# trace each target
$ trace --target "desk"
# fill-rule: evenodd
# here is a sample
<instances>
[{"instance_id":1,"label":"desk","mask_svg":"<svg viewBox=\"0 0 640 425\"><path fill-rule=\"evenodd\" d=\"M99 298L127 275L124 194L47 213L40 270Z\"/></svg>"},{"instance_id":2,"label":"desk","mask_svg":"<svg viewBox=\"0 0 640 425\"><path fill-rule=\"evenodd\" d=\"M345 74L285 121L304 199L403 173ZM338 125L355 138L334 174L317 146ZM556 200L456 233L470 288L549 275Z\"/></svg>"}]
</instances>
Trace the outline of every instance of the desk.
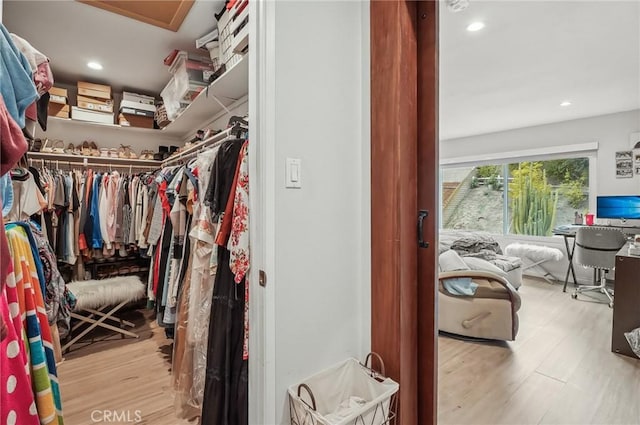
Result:
<instances>
[{"instance_id":1,"label":"desk","mask_svg":"<svg viewBox=\"0 0 640 425\"><path fill-rule=\"evenodd\" d=\"M553 230L553 234L559 236L563 236L569 263L566 274L563 289L565 293L570 274L572 275L574 287L577 286L577 282L574 268L573 259L575 249L577 228L584 227L583 225L567 225L558 227ZM640 234L640 228L636 227L598 225L595 227L616 228L628 235ZM594 283L597 279L596 272L594 268Z\"/></svg>"},{"instance_id":2,"label":"desk","mask_svg":"<svg viewBox=\"0 0 640 425\"><path fill-rule=\"evenodd\" d=\"M615 282L615 287L611 349L613 352L637 358L631 349L624 335L624 333L640 327L640 314L639 310L640 302L640 278L638 274L640 270L640 257L629 256L627 252L628 245L625 245L617 254L616 259Z\"/></svg>"}]
</instances>

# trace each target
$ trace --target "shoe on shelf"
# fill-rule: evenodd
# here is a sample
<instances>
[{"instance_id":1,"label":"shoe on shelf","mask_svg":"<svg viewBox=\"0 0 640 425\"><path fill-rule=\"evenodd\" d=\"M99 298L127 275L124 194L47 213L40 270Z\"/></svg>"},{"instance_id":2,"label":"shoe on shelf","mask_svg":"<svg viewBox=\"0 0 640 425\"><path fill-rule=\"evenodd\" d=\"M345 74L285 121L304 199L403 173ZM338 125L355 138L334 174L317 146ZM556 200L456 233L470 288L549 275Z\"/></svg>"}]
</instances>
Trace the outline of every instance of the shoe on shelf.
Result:
<instances>
[{"instance_id":1,"label":"shoe on shelf","mask_svg":"<svg viewBox=\"0 0 640 425\"><path fill-rule=\"evenodd\" d=\"M53 144L53 153L58 154L64 154L65 152L64 146L64 142L61 140L55 140Z\"/></svg>"},{"instance_id":2,"label":"shoe on shelf","mask_svg":"<svg viewBox=\"0 0 640 425\"><path fill-rule=\"evenodd\" d=\"M46 137L43 143L42 144L42 148L41 146L40 152L45 153L53 153L53 145L51 141L47 138Z\"/></svg>"},{"instance_id":3,"label":"shoe on shelf","mask_svg":"<svg viewBox=\"0 0 640 425\"><path fill-rule=\"evenodd\" d=\"M91 156L92 154L92 152L88 141L84 140L81 146L81 154L84 156Z\"/></svg>"},{"instance_id":4,"label":"shoe on shelf","mask_svg":"<svg viewBox=\"0 0 640 425\"><path fill-rule=\"evenodd\" d=\"M42 147L42 140L39 138L37 138L32 141L30 149L31 152L40 152L40 151Z\"/></svg>"},{"instance_id":5,"label":"shoe on shelf","mask_svg":"<svg viewBox=\"0 0 640 425\"><path fill-rule=\"evenodd\" d=\"M64 152L67 154L72 155L74 154L75 148L74 144L73 143L69 143L67 147Z\"/></svg>"},{"instance_id":6,"label":"shoe on shelf","mask_svg":"<svg viewBox=\"0 0 640 425\"><path fill-rule=\"evenodd\" d=\"M132 150L130 145L125 145L121 144L119 150L119 156L122 158L133 159L137 159L138 157L136 153Z\"/></svg>"},{"instance_id":7,"label":"shoe on shelf","mask_svg":"<svg viewBox=\"0 0 640 425\"><path fill-rule=\"evenodd\" d=\"M110 153L109 148L100 148L99 150L100 154L99 156L104 158L108 158L110 157Z\"/></svg>"},{"instance_id":8,"label":"shoe on shelf","mask_svg":"<svg viewBox=\"0 0 640 425\"><path fill-rule=\"evenodd\" d=\"M95 142L94 141L90 141L89 143L90 153L91 156L102 156L101 154L101 150L99 150Z\"/></svg>"},{"instance_id":9,"label":"shoe on shelf","mask_svg":"<svg viewBox=\"0 0 640 425\"><path fill-rule=\"evenodd\" d=\"M119 156L119 152L117 148L110 148L109 151L109 157L112 158L118 158Z\"/></svg>"}]
</instances>

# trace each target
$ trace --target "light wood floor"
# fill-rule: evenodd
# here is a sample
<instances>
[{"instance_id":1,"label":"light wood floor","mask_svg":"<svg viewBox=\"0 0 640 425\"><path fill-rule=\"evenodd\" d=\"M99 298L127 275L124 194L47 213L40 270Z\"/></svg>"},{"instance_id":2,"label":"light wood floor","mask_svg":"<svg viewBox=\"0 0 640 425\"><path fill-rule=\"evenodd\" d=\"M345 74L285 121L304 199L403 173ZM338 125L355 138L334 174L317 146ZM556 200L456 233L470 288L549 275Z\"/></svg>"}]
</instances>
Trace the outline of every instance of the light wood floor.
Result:
<instances>
[{"instance_id":1,"label":"light wood floor","mask_svg":"<svg viewBox=\"0 0 640 425\"><path fill-rule=\"evenodd\" d=\"M439 337L439 424L640 424L640 360L610 353L611 311L606 304L572 300L568 293L562 293L560 285L550 285L542 281L528 279L520 290L523 302L520 312L520 330L516 341L508 343L476 343L444 337ZM189 423L176 418L170 384L170 344L163 331L140 312L135 318L128 318L139 324L140 340L113 338L80 348L66 355L59 369L65 425L86 425L96 423L128 423L92 421L91 415L94 410L113 410L130 413L130 419L135 419L135 411L139 409L144 425L181 425Z\"/></svg>"},{"instance_id":2,"label":"light wood floor","mask_svg":"<svg viewBox=\"0 0 640 425\"><path fill-rule=\"evenodd\" d=\"M59 366L58 372L61 389L65 425L86 425L103 423L114 424L175 425L190 424L175 417L172 391L170 386L171 350L170 340L165 337L164 330L149 320L149 312L140 312L128 312L128 319L140 325L137 329L141 339L129 339L123 340L116 336L110 336L109 339L78 348L64 356L64 360ZM105 418L103 411L116 411L122 420L114 421L113 416ZM141 422L135 422L140 417Z\"/></svg>"},{"instance_id":3,"label":"light wood floor","mask_svg":"<svg viewBox=\"0 0 640 425\"><path fill-rule=\"evenodd\" d=\"M520 330L515 343L480 343L463 341L439 336L439 408L438 421L442 424L640 424L640 360L615 354L610 351L612 311L606 304L570 299L570 292L563 293L560 285L551 285L537 279L527 279L519 291L522 298L522 308L519 313Z\"/></svg>"}]
</instances>

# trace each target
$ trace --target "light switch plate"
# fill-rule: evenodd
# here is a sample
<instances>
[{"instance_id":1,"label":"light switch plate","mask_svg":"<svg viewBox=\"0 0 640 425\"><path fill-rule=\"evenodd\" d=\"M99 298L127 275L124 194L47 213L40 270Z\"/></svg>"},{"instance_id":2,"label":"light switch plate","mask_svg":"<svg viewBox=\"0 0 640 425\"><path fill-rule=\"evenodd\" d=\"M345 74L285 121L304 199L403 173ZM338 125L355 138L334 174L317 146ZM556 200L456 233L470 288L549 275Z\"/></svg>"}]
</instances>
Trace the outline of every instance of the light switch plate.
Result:
<instances>
[{"instance_id":1,"label":"light switch plate","mask_svg":"<svg viewBox=\"0 0 640 425\"><path fill-rule=\"evenodd\" d=\"M285 188L302 188L301 159L297 158L286 158L286 162L285 171L286 175L285 178Z\"/></svg>"}]
</instances>

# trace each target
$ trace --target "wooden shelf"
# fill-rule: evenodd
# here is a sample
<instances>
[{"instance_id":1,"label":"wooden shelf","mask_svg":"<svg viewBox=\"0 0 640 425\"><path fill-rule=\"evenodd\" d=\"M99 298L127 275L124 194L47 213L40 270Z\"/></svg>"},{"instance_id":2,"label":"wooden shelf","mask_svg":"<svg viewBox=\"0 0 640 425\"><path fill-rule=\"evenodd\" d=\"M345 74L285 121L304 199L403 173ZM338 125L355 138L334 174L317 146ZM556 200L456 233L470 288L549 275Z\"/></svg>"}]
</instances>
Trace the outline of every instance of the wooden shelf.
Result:
<instances>
[{"instance_id":1,"label":"wooden shelf","mask_svg":"<svg viewBox=\"0 0 640 425\"><path fill-rule=\"evenodd\" d=\"M188 107L171 123L161 130L162 134L168 134L183 138L195 133L200 128L212 120L220 113L224 111L224 107L230 107L234 103L248 95L248 68L249 60L248 55L244 55L240 61L235 64L200 93Z\"/></svg>"},{"instance_id":2,"label":"wooden shelf","mask_svg":"<svg viewBox=\"0 0 640 425\"><path fill-rule=\"evenodd\" d=\"M162 161L139 159L117 158L94 156L90 156L66 154L47 153L37 152L27 152L28 159L49 161L70 162L82 162L86 159L89 164L103 165L146 166L150 166L161 167Z\"/></svg>"}]
</instances>

